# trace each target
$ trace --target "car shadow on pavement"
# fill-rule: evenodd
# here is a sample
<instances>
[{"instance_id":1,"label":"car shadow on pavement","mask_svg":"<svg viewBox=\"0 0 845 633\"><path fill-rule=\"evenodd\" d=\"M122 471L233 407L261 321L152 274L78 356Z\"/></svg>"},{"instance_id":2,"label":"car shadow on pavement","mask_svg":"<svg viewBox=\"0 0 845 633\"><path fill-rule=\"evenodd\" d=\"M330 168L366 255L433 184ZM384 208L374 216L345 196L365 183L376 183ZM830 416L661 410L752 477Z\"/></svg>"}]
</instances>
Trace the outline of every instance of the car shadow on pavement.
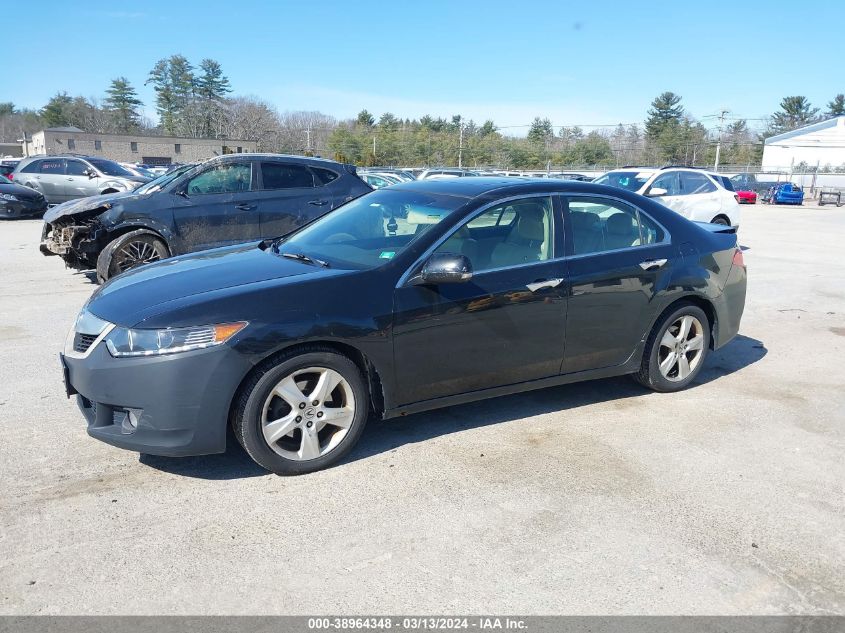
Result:
<instances>
[{"instance_id":1,"label":"car shadow on pavement","mask_svg":"<svg viewBox=\"0 0 845 633\"><path fill-rule=\"evenodd\" d=\"M435 437L524 418L577 408L588 405L641 396L651 393L628 376L620 376L541 389L407 416L369 425L357 446L343 462L350 462L393 450L405 444L422 442ZM768 351L759 340L739 335L725 347L709 355L702 370L689 388L694 389L740 370L762 359Z\"/></svg>"},{"instance_id":2,"label":"car shadow on pavement","mask_svg":"<svg viewBox=\"0 0 845 633\"><path fill-rule=\"evenodd\" d=\"M358 445L341 463L349 463L393 450L405 444L422 442L435 437L524 418L577 408L588 405L641 396L650 392L627 376L621 376L547 388L395 418L381 423L370 421ZM155 469L182 476L213 480L224 480L260 476L269 474L253 462L238 443L230 429L227 440L227 451L223 454L197 457L177 458L142 455L139 462ZM694 389L740 370L760 360L768 353L763 343L753 338L739 335L725 347L709 355L703 368L690 388Z\"/></svg>"}]
</instances>

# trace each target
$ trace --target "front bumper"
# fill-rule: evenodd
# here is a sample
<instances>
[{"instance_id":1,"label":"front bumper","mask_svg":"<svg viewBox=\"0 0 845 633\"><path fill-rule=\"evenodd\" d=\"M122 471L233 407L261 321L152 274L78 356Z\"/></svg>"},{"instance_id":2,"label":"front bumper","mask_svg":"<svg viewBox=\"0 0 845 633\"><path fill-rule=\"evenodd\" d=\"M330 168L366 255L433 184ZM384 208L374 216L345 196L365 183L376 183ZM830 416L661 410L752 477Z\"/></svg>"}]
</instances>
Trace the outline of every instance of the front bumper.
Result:
<instances>
[{"instance_id":1,"label":"front bumper","mask_svg":"<svg viewBox=\"0 0 845 633\"><path fill-rule=\"evenodd\" d=\"M200 455L224 452L226 447L226 433L230 404L239 384L251 367L247 360L227 345L201 350L166 355L134 358L112 358L104 343L99 343L85 358L63 357L69 394L76 392L77 403L88 424L89 435L114 446L143 453L168 456Z\"/></svg>"},{"instance_id":2,"label":"front bumper","mask_svg":"<svg viewBox=\"0 0 845 633\"><path fill-rule=\"evenodd\" d=\"M0 200L0 219L5 219L29 217L41 217L47 209L47 201L43 199L40 201L30 201L26 200L12 201Z\"/></svg>"}]
</instances>

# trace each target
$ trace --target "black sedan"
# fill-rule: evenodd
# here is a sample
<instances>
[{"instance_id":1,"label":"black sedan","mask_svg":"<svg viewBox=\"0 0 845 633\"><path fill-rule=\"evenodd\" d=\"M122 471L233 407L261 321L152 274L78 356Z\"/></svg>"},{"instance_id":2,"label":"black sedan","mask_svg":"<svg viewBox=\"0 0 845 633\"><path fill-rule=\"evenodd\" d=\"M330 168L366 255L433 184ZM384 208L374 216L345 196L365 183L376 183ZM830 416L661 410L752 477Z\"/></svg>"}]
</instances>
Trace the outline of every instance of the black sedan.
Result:
<instances>
[{"instance_id":1,"label":"black sedan","mask_svg":"<svg viewBox=\"0 0 845 633\"><path fill-rule=\"evenodd\" d=\"M40 192L15 183L4 176L0 175L0 219L7 219L29 217L35 217L43 215L47 208L47 201Z\"/></svg>"},{"instance_id":2,"label":"black sedan","mask_svg":"<svg viewBox=\"0 0 845 633\"><path fill-rule=\"evenodd\" d=\"M319 470L341 459L357 441L369 416L384 418L552 385L625 374L658 391L676 391L689 385L703 366L708 350L722 347L736 335L745 303L746 271L733 228L692 223L654 201L623 190L581 182L476 178L408 182L361 197L283 238L178 257L134 269L101 287L85 306L68 338L63 359L68 394L75 394L92 436L116 446L145 453L176 456L224 452L228 425L256 463L281 475Z\"/></svg>"}]
</instances>

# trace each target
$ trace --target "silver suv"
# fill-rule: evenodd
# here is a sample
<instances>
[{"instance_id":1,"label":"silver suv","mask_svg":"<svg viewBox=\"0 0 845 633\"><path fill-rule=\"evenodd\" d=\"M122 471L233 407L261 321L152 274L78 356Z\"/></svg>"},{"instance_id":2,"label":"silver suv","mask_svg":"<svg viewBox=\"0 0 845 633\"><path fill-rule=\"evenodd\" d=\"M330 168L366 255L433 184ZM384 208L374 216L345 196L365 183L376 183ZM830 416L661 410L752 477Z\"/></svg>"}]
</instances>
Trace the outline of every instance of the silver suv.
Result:
<instances>
[{"instance_id":1,"label":"silver suv","mask_svg":"<svg viewBox=\"0 0 845 633\"><path fill-rule=\"evenodd\" d=\"M90 196L130 191L150 180L133 174L115 162L105 158L73 155L60 155L56 156L37 156L22 160L16 167L12 175L14 182L40 191L51 205L71 200Z\"/></svg>"}]
</instances>

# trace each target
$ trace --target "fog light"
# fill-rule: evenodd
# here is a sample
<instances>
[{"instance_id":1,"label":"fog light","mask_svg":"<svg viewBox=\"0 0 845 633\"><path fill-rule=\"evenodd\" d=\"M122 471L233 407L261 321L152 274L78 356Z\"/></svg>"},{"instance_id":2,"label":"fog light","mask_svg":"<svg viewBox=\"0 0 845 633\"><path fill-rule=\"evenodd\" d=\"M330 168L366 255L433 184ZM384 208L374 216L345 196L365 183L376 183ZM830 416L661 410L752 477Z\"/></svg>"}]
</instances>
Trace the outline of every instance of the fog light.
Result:
<instances>
[{"instance_id":1,"label":"fog light","mask_svg":"<svg viewBox=\"0 0 845 633\"><path fill-rule=\"evenodd\" d=\"M127 408L121 427L122 433L127 434L134 433L137 429L139 421L141 418L143 411L142 409L135 409Z\"/></svg>"}]
</instances>

